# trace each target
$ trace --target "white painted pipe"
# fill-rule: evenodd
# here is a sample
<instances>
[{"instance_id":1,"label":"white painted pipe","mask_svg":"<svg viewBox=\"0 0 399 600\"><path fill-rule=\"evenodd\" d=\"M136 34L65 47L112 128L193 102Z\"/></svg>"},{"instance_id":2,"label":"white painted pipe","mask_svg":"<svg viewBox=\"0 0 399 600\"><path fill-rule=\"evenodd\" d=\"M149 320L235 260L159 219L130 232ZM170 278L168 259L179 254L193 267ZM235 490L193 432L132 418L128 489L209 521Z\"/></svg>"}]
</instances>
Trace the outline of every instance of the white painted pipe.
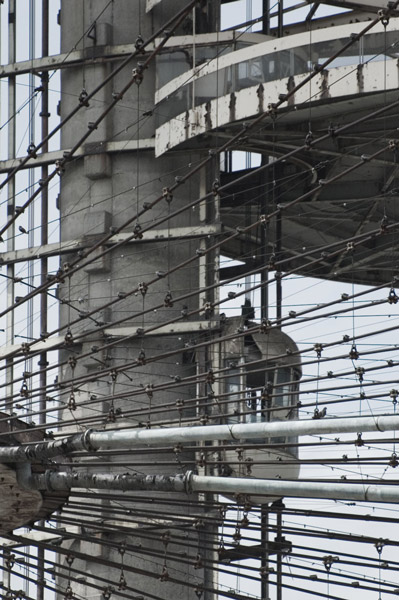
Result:
<instances>
[{"instance_id":1,"label":"white painted pipe","mask_svg":"<svg viewBox=\"0 0 399 600\"><path fill-rule=\"evenodd\" d=\"M224 494L231 497L236 494L269 496L277 497L321 498L326 499L355 501L380 502L399 502L399 486L387 485L351 484L344 482L336 484L332 483L291 481L236 478L222 477L214 477L191 475L187 483L187 489L191 492L210 492Z\"/></svg>"},{"instance_id":2,"label":"white painted pipe","mask_svg":"<svg viewBox=\"0 0 399 600\"><path fill-rule=\"evenodd\" d=\"M87 441L93 449L117 449L140 445L187 443L201 442L215 440L235 441L281 437L294 437L302 435L316 435L336 433L351 433L377 431L379 432L399 430L399 415L386 415L388 416L306 420L292 421L281 421L245 424L194 426L190 427L178 427L158 429L132 429L108 431L92 431L87 436Z\"/></svg>"},{"instance_id":3,"label":"white painted pipe","mask_svg":"<svg viewBox=\"0 0 399 600\"><path fill-rule=\"evenodd\" d=\"M84 433L53 441L18 446L0 447L0 462L31 462L48 459L55 456L66 455L76 451L85 451L130 448L136 446L165 445L204 442L213 440L241 442L245 440L262 439L277 437L296 437L302 435L316 435L367 432L382 432L399 430L399 415L386 415L375 417L360 417L290 421L282 421L246 424L214 425L183 427L170 427L154 429L146 429L136 428L132 429L99 431L88 430Z\"/></svg>"}]
</instances>

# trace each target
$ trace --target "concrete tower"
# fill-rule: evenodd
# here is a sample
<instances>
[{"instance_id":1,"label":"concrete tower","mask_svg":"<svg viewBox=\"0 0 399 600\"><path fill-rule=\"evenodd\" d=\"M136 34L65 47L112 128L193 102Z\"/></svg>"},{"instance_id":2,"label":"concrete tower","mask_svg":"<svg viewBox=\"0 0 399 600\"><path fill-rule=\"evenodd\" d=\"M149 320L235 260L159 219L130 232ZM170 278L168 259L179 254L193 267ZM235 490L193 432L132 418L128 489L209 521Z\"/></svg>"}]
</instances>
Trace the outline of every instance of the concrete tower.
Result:
<instances>
[{"instance_id":1,"label":"concrete tower","mask_svg":"<svg viewBox=\"0 0 399 600\"><path fill-rule=\"evenodd\" d=\"M64 361L70 364L61 371L60 382L92 375L91 381L76 391L68 387L65 419L70 418L71 408L76 421L91 420L93 410L102 412L104 427L127 427L141 422L148 427L176 420L179 415L184 422L199 423L201 410L196 404L195 363L188 343L204 311L180 321L180 336L173 335L174 327L163 324L182 316L181 311L196 312L215 297L213 290L206 294L199 291L215 278L213 256L192 258L212 240L199 242L216 215L214 202L203 202L186 211L187 205L209 189L207 185L216 178L214 160L186 183L169 192L208 154L203 152L173 153L154 160L155 129L163 115L162 107L154 111L154 98L159 79L168 80L175 76L173 54L177 49L174 41L172 51L149 60L150 55L165 39L193 32L194 22L206 32L216 29L217 2L198 3L175 21L170 20L188 4L184 1L162 2L149 11L146 0L124 0L110 3L105 0L68 0L61 3L61 52L67 53L81 33L77 49L82 51L82 62L62 73L61 120L76 107L77 98L86 105L86 94L108 78L108 82L61 132L61 147L66 154L86 130L94 129L93 125L136 74L136 79L118 102L98 124L82 148L82 156L67 163L61 178L60 209L62 242L84 237L89 247L97 242L99 259L85 258L84 249L80 259L88 265L60 285L60 298L66 301L61 310L61 324L67 324L77 316L69 306L78 306L83 314L107 306L92 314L93 320L69 327L72 345L64 353ZM151 514L147 524L138 525L133 539L123 534L111 537L102 557L107 562L119 565L125 545L124 564L138 569L137 574L124 574L128 581L134 576L134 588L145 597L187 598L187 580L193 589L204 584L204 569L193 565L202 531L176 545L168 528L174 520L154 528ZM169 456L170 464L163 466L164 452L154 453L145 448L135 458L146 473L174 473L195 464L195 451ZM99 552L98 547L83 540L75 540L70 549L88 556L77 567L89 577L93 570L98 572L98 562L91 563L90 556ZM113 77L109 77L126 56L138 49L155 34L157 38ZM196 507L191 508L182 495L183 506L174 510L193 522L201 517ZM119 581L118 569L104 566L104 577L112 586ZM165 392L151 391L156 386L175 380L177 388ZM73 587L75 593L85 596L87 589L84 583ZM93 346L101 347L113 341L112 348L93 354ZM80 343L76 338L88 328L93 332ZM159 509L155 497L150 500L152 515ZM183 387L177 382L190 376L194 382ZM175 404L191 398L179 412ZM80 257L75 254L63 260L74 262ZM105 498L101 503L109 509L112 505ZM155 363L151 356L166 355ZM107 371L98 381L98 369ZM115 233L108 243L99 242ZM175 271L186 260L188 265ZM78 354L89 355L81 361Z\"/></svg>"}]
</instances>

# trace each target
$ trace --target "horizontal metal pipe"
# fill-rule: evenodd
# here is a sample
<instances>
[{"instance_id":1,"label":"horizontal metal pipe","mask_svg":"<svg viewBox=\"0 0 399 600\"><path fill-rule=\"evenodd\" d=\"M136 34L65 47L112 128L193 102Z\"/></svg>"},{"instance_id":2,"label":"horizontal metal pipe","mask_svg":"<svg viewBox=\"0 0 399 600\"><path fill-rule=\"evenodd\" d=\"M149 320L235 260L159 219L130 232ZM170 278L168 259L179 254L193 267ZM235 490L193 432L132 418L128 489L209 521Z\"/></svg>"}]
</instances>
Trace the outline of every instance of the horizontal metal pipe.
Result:
<instances>
[{"instance_id":1,"label":"horizontal metal pipe","mask_svg":"<svg viewBox=\"0 0 399 600\"><path fill-rule=\"evenodd\" d=\"M69 454L75 451L114 450L129 449L136 446L141 446L161 444L191 443L215 440L228 440L238 442L245 440L261 439L277 437L293 437L301 435L316 435L336 433L379 432L399 430L399 415L393 414L375 417L358 417L327 419L316 419L293 421L281 421L260 423L161 428L157 429L145 429L139 428L120 430L96 431L92 430L56 441L42 442L36 444L4 447L0 447L0 462L31 462Z\"/></svg>"},{"instance_id":2,"label":"horizontal metal pipe","mask_svg":"<svg viewBox=\"0 0 399 600\"><path fill-rule=\"evenodd\" d=\"M29 477L21 478L20 483L31 489L49 490L56 491L74 488L86 488L131 491L143 490L148 491L187 492L187 493L208 492L230 495L234 494L312 498L325 498L339 500L376 502L399 502L399 487L391 485L371 485L362 483L350 484L344 482L340 483L307 482L221 477L198 476L189 471L184 475L167 476L163 475L121 474L97 474L87 473L46 471L42 474L34 474Z\"/></svg>"},{"instance_id":3,"label":"horizontal metal pipe","mask_svg":"<svg viewBox=\"0 0 399 600\"><path fill-rule=\"evenodd\" d=\"M114 449L142 445L200 442L214 440L232 440L237 441L287 436L292 437L303 435L317 435L331 433L354 433L361 432L399 430L399 415L388 415L376 417L359 417L328 419L316 419L293 421L283 421L243 424L197 426L189 427L173 427L161 429L134 429L94 432L88 433L87 440L94 449Z\"/></svg>"}]
</instances>

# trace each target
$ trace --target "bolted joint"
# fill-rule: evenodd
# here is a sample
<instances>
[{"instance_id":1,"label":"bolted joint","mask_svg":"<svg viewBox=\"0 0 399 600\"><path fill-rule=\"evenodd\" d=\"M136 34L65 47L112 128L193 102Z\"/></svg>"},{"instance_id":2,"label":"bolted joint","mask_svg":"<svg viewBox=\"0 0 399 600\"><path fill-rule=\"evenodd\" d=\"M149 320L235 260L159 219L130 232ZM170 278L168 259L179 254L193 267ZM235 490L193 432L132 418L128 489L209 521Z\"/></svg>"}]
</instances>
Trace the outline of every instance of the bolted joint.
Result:
<instances>
[{"instance_id":1,"label":"bolted joint","mask_svg":"<svg viewBox=\"0 0 399 600\"><path fill-rule=\"evenodd\" d=\"M169 204L170 204L173 199L173 195L169 187L163 187L162 192L162 196L165 201Z\"/></svg>"},{"instance_id":2,"label":"bolted joint","mask_svg":"<svg viewBox=\"0 0 399 600\"><path fill-rule=\"evenodd\" d=\"M32 142L31 142L28 147L27 150L28 155L32 158L37 158L37 149L34 143Z\"/></svg>"},{"instance_id":3,"label":"bolted joint","mask_svg":"<svg viewBox=\"0 0 399 600\"><path fill-rule=\"evenodd\" d=\"M139 86L140 86L143 80L144 76L144 67L143 63L139 62L138 62L136 67L132 70L132 77L134 82Z\"/></svg>"},{"instance_id":4,"label":"bolted joint","mask_svg":"<svg viewBox=\"0 0 399 600\"><path fill-rule=\"evenodd\" d=\"M142 294L143 298L146 294L148 290L148 285L144 282L140 282L138 286L138 291Z\"/></svg>"},{"instance_id":5,"label":"bolted joint","mask_svg":"<svg viewBox=\"0 0 399 600\"><path fill-rule=\"evenodd\" d=\"M82 106L89 107L88 94L85 88L83 88L79 96L79 105Z\"/></svg>"}]
</instances>

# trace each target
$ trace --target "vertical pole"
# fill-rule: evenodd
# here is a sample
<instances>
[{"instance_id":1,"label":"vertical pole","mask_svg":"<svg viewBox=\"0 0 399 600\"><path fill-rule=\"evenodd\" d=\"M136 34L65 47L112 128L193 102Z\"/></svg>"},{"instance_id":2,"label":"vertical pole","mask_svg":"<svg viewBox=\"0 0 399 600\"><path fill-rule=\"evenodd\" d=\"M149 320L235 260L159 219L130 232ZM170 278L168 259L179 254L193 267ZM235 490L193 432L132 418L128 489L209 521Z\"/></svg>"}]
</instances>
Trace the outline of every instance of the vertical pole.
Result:
<instances>
[{"instance_id":1,"label":"vertical pole","mask_svg":"<svg viewBox=\"0 0 399 600\"><path fill-rule=\"evenodd\" d=\"M263 17L262 22L262 33L266 35L270 35L270 15L269 17L270 9L270 0L262 0L262 13Z\"/></svg>"},{"instance_id":2,"label":"vertical pole","mask_svg":"<svg viewBox=\"0 0 399 600\"><path fill-rule=\"evenodd\" d=\"M279 0L278 11L278 37L282 37L283 35L283 0Z\"/></svg>"},{"instance_id":3,"label":"vertical pole","mask_svg":"<svg viewBox=\"0 0 399 600\"><path fill-rule=\"evenodd\" d=\"M267 504L261 506L261 546L263 550L261 558L261 600L269 600L269 578L268 567L269 563L268 544L268 535L269 513L269 509Z\"/></svg>"},{"instance_id":4,"label":"vertical pole","mask_svg":"<svg viewBox=\"0 0 399 600\"><path fill-rule=\"evenodd\" d=\"M277 260L281 260L282 238L282 218L280 212L276 217L276 252ZM277 321L280 321L282 316L282 285L281 278L277 277L276 280L276 315ZM280 326L280 323L277 324Z\"/></svg>"},{"instance_id":5,"label":"vertical pole","mask_svg":"<svg viewBox=\"0 0 399 600\"><path fill-rule=\"evenodd\" d=\"M252 20L252 0L246 0L246 22L248 22ZM248 33L252 31L252 25L247 28Z\"/></svg>"},{"instance_id":6,"label":"vertical pole","mask_svg":"<svg viewBox=\"0 0 399 600\"><path fill-rule=\"evenodd\" d=\"M276 557L276 600L282 600L282 556L281 547L278 547ZM277 510L276 516L277 524L277 533L276 540L277 544L281 544L282 540L282 511L284 507L282 500L275 502Z\"/></svg>"},{"instance_id":7,"label":"vertical pole","mask_svg":"<svg viewBox=\"0 0 399 600\"><path fill-rule=\"evenodd\" d=\"M15 133L15 119L13 118L16 109L15 86L15 75L8 76L8 159L15 158L16 150ZM8 63L15 63L16 55L16 9L15 0L9 0L8 29ZM12 403L14 371L13 362L13 358L6 359L6 398L10 400L6 401L7 412L12 413ZM13 306L15 298L15 291L14 278L15 272L13 263L7 266L7 306ZM7 185L7 217L11 217L14 213L15 209L15 178L12 178ZM12 345L14 341L14 310L7 313L6 328L6 345ZM13 223L8 230L7 251L12 253L15 249L15 226Z\"/></svg>"},{"instance_id":8,"label":"vertical pole","mask_svg":"<svg viewBox=\"0 0 399 600\"><path fill-rule=\"evenodd\" d=\"M46 392L47 378L45 369L48 364L46 352L41 352L39 360L39 386L42 391L40 396L39 405L39 425L45 424ZM41 75L41 85L42 89L41 104L41 139L45 139L48 134L48 119L49 115L48 96L48 75L47 71L43 71ZM43 186L41 194L41 244L42 246L48 243L48 186ZM48 56L49 45L48 43L49 21L49 0L42 0L42 44L41 53L42 57ZM37 553L37 600L44 600L44 569L45 553L44 548L38 546ZM40 332L47 332L47 295L44 291L40 297ZM47 280L48 264L47 258L40 258L41 285ZM48 165L41 167L41 178L46 179L48 175ZM48 151L48 143L46 142L42 149L43 154Z\"/></svg>"},{"instance_id":9,"label":"vertical pole","mask_svg":"<svg viewBox=\"0 0 399 600\"><path fill-rule=\"evenodd\" d=\"M261 319L268 319L269 312L268 307L269 300L268 279L268 270L267 266L260 271L261 285L260 291L261 307ZM267 265L268 247L269 224L265 224L261 229L261 259L263 264ZM268 201L267 194L265 194L261 201L260 212L265 215L268 213ZM269 160L268 156L262 156L262 165L267 164ZM267 179L262 180L266 189Z\"/></svg>"}]
</instances>

